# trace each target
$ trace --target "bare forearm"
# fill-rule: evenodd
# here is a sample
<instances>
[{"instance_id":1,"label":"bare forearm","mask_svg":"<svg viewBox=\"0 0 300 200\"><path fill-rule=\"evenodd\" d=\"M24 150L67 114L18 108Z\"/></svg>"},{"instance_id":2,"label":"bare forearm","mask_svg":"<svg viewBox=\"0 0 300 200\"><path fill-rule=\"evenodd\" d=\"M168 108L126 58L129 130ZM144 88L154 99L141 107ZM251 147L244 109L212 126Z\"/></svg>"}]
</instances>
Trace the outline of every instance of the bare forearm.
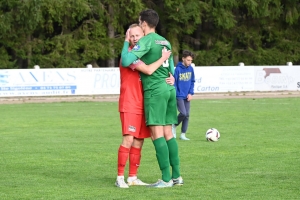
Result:
<instances>
[{"instance_id":1,"label":"bare forearm","mask_svg":"<svg viewBox=\"0 0 300 200\"><path fill-rule=\"evenodd\" d=\"M142 64L136 67L137 70L143 73L148 75L152 75L163 63L165 60L162 56L161 58L153 63L149 64L151 65Z\"/></svg>"},{"instance_id":2,"label":"bare forearm","mask_svg":"<svg viewBox=\"0 0 300 200\"><path fill-rule=\"evenodd\" d=\"M144 64L142 64L136 68L139 71L143 73L148 75L152 75L159 67L163 65L164 61L167 61L165 60L169 59L170 55L171 55L171 51L169 51L164 48L163 50L162 48L162 57L156 61L148 65Z\"/></svg>"}]
</instances>

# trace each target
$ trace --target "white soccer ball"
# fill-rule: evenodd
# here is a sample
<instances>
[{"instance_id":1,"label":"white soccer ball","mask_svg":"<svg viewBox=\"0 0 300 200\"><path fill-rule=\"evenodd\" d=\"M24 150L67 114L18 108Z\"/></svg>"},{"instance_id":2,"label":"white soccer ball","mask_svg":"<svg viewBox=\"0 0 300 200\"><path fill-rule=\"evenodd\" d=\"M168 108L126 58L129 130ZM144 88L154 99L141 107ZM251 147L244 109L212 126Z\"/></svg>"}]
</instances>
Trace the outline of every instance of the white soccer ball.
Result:
<instances>
[{"instance_id":1,"label":"white soccer ball","mask_svg":"<svg viewBox=\"0 0 300 200\"><path fill-rule=\"evenodd\" d=\"M207 141L216 142L219 140L220 136L220 134L218 130L214 128L211 128L207 130L206 133L206 139Z\"/></svg>"}]
</instances>

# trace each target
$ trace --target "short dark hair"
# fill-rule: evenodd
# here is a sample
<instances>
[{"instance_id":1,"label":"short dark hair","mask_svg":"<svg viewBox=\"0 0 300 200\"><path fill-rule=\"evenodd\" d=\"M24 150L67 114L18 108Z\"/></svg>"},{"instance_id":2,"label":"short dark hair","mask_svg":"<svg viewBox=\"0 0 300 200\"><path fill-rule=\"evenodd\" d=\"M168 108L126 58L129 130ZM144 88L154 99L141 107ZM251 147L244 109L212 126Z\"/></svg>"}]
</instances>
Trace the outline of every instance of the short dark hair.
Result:
<instances>
[{"instance_id":1,"label":"short dark hair","mask_svg":"<svg viewBox=\"0 0 300 200\"><path fill-rule=\"evenodd\" d=\"M155 28L157 25L159 21L159 17L158 13L154 10L150 9L146 9L148 10L141 11L139 15L140 16L140 20L143 22L144 21L147 23L150 28Z\"/></svg>"},{"instance_id":2,"label":"short dark hair","mask_svg":"<svg viewBox=\"0 0 300 200\"><path fill-rule=\"evenodd\" d=\"M191 56L194 60L194 55L191 51L185 50L183 50L182 57L185 58L189 56Z\"/></svg>"}]
</instances>

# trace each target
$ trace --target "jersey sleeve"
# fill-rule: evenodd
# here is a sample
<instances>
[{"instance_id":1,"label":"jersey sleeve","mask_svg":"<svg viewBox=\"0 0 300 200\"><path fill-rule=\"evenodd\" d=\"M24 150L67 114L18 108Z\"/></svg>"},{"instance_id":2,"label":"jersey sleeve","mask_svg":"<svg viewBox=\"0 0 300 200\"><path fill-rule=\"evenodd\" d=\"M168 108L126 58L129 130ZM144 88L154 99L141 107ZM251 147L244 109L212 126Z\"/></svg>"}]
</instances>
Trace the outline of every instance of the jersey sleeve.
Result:
<instances>
[{"instance_id":1,"label":"jersey sleeve","mask_svg":"<svg viewBox=\"0 0 300 200\"><path fill-rule=\"evenodd\" d=\"M152 38L148 37L145 36L141 38L138 42L133 48L131 51L131 53L132 53L138 57L139 58L140 58L144 55L150 50L151 46L151 39Z\"/></svg>"},{"instance_id":2,"label":"jersey sleeve","mask_svg":"<svg viewBox=\"0 0 300 200\"><path fill-rule=\"evenodd\" d=\"M125 40L123 47L121 55L121 64L123 67L127 67L136 60L137 60L137 57L135 55L128 51L129 46L129 42L126 42Z\"/></svg>"}]
</instances>

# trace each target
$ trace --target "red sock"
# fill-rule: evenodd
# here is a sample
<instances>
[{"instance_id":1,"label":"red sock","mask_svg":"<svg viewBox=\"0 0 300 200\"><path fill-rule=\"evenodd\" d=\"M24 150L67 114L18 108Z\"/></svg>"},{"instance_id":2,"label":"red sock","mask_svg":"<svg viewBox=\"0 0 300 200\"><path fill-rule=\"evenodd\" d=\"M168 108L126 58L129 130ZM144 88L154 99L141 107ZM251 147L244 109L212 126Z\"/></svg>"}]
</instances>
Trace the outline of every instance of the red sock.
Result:
<instances>
[{"instance_id":1,"label":"red sock","mask_svg":"<svg viewBox=\"0 0 300 200\"><path fill-rule=\"evenodd\" d=\"M131 147L129 154L129 177L136 176L137 176L137 171L140 164L141 156L141 148L139 148Z\"/></svg>"},{"instance_id":2,"label":"red sock","mask_svg":"<svg viewBox=\"0 0 300 200\"><path fill-rule=\"evenodd\" d=\"M118 152L118 176L123 176L124 174L124 172L126 164L129 154L130 149L125 147L121 145L120 146Z\"/></svg>"}]
</instances>

